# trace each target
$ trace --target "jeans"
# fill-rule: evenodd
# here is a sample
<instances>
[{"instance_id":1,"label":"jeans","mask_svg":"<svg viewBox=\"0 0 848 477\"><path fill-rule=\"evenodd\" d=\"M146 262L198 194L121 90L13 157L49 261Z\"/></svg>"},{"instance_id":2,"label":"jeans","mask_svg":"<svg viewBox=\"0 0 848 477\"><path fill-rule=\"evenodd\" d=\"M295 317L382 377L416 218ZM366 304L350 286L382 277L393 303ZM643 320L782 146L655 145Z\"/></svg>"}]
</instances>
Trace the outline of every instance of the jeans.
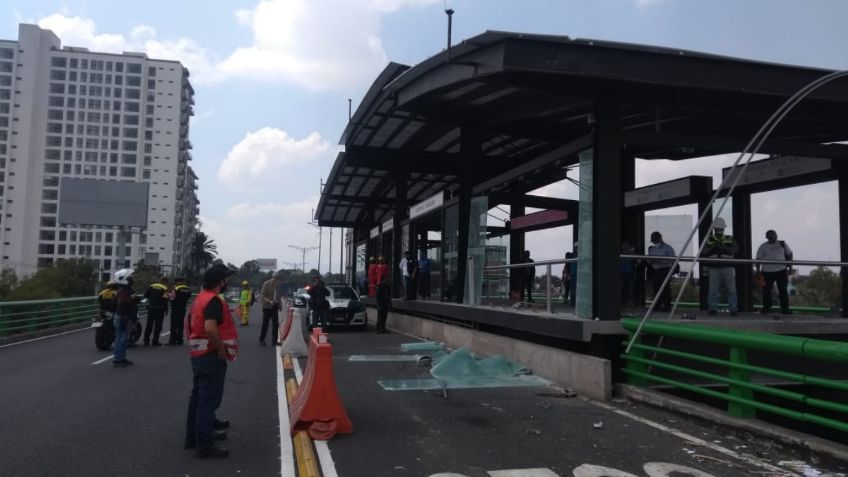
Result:
<instances>
[{"instance_id":1,"label":"jeans","mask_svg":"<svg viewBox=\"0 0 848 477\"><path fill-rule=\"evenodd\" d=\"M264 343L269 321L272 323L272 337L275 344L278 338L278 330L279 326L278 321L278 310L276 307L268 309L263 308L263 319L259 341Z\"/></svg>"},{"instance_id":2,"label":"jeans","mask_svg":"<svg viewBox=\"0 0 848 477\"><path fill-rule=\"evenodd\" d=\"M709 285L708 304L709 310L714 311L718 310L719 288L721 285L726 289L727 295L728 307L731 312L737 312L737 297L735 277L735 269L732 267L709 267Z\"/></svg>"},{"instance_id":3,"label":"jeans","mask_svg":"<svg viewBox=\"0 0 848 477\"><path fill-rule=\"evenodd\" d=\"M771 309L772 303L772 297L771 292L775 282L777 285L781 309L785 312L789 310L789 304L787 288L788 280L787 272L785 269L780 271L762 273L765 281L765 285L763 291L763 311L767 312Z\"/></svg>"},{"instance_id":4,"label":"jeans","mask_svg":"<svg viewBox=\"0 0 848 477\"><path fill-rule=\"evenodd\" d=\"M112 318L115 331L115 340L113 358L113 362L125 361L128 342L128 320L114 313Z\"/></svg>"},{"instance_id":5,"label":"jeans","mask_svg":"<svg viewBox=\"0 0 848 477\"><path fill-rule=\"evenodd\" d=\"M213 440L213 428L215 417L215 412L220 405L222 400L227 366L226 360L221 360L214 351L199 357L191 357L191 363L193 374L193 383L189 402L185 438L187 443L197 443L200 447L212 445Z\"/></svg>"}]
</instances>

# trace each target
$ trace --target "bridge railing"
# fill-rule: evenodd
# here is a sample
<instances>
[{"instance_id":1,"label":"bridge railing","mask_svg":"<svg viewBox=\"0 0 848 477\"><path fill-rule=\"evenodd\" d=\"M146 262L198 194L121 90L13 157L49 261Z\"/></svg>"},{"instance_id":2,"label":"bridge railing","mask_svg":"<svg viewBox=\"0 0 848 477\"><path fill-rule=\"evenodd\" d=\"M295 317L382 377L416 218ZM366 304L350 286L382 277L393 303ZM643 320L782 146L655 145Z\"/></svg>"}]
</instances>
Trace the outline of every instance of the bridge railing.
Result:
<instances>
[{"instance_id":1,"label":"bridge railing","mask_svg":"<svg viewBox=\"0 0 848 477\"><path fill-rule=\"evenodd\" d=\"M97 297L81 297L43 300L17 301L0 302L0 337L14 335L35 333L47 329L89 323L96 317L99 309ZM147 312L146 305L139 304L139 319L145 318Z\"/></svg>"},{"instance_id":2,"label":"bridge railing","mask_svg":"<svg viewBox=\"0 0 848 477\"><path fill-rule=\"evenodd\" d=\"M848 343L815 339L658 321L646 321L629 354L621 354L626 366L622 369L630 384L640 386L663 385L726 403L728 413L735 417L754 417L760 411L806 423L811 423L848 433L848 407L845 403L812 396L810 392L839 396L848 391L848 381L814 376L748 363L748 351L776 353L782 357L779 361L791 362L800 358L848 365ZM698 346L687 347L687 351L662 346L661 340L676 339L708 344L710 349L727 350L727 359L704 355L691 351ZM639 319L623 319L622 325L632 337L639 326ZM656 346L645 343L647 337L658 337L660 343Z\"/></svg>"}]
</instances>

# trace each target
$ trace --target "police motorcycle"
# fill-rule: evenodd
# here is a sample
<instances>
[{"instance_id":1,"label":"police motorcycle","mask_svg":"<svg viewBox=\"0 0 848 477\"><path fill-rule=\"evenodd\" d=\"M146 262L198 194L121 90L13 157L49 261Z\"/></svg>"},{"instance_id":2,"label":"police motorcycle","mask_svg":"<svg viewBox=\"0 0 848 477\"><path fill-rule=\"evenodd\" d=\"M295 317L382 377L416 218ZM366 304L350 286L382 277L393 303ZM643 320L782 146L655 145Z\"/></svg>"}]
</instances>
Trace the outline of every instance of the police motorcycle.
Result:
<instances>
[{"instance_id":1,"label":"police motorcycle","mask_svg":"<svg viewBox=\"0 0 848 477\"><path fill-rule=\"evenodd\" d=\"M110 281L104 289L99 293L98 298L99 307L95 318L93 318L91 327L95 329L95 344L98 349L104 351L110 350L115 339L115 333L114 322L112 318L116 308L116 299L115 295L118 283L127 283L127 279L132 275L133 269L124 269L115 273L115 279ZM134 344L140 339L142 332L142 326L137 316L129 325L128 344ZM137 303L147 301L141 300L140 296L135 296Z\"/></svg>"}]
</instances>

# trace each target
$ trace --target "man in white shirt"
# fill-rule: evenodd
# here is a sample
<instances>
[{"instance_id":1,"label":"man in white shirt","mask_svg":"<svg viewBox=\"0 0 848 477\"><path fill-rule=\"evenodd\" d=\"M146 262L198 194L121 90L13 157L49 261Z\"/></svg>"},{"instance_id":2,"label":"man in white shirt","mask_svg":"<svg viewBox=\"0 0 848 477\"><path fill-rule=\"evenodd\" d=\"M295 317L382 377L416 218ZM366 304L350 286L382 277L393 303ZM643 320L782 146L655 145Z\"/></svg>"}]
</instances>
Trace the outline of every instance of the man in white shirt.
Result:
<instances>
[{"instance_id":1,"label":"man in white shirt","mask_svg":"<svg viewBox=\"0 0 848 477\"><path fill-rule=\"evenodd\" d=\"M763 304L761 312L765 314L770 312L772 301L771 295L773 284L777 283L780 305L783 314L792 314L789 308L787 291L788 277L787 266L791 271L791 264L757 264L757 271L762 273L765 283L762 294L763 298ZM791 261L793 257L793 252L785 242L777 239L777 233L773 230L767 230L766 235L767 241L758 248L756 256L757 260L786 261Z\"/></svg>"}]
</instances>

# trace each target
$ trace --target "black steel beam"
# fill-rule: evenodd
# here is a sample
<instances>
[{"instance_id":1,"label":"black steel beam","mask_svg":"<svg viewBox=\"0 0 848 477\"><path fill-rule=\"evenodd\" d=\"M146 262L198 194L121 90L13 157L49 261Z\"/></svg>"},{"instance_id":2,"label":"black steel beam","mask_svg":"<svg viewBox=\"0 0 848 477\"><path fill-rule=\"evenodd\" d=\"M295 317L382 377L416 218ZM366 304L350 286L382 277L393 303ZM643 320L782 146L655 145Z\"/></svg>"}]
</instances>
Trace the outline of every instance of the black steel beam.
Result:
<instances>
[{"instance_id":1,"label":"black steel beam","mask_svg":"<svg viewBox=\"0 0 848 477\"><path fill-rule=\"evenodd\" d=\"M579 209L579 201L575 200L539 196L527 194L493 194L488 196L490 205L507 204L518 204L525 207L529 207L541 209L569 211L575 211Z\"/></svg>"},{"instance_id":2,"label":"black steel beam","mask_svg":"<svg viewBox=\"0 0 848 477\"><path fill-rule=\"evenodd\" d=\"M622 184L622 148L620 124L620 107L615 104L597 103L596 108L596 117L592 171L593 175L592 236L593 245L592 256L592 290L594 317L604 320L619 320L621 316L621 275L619 271L619 257L622 237L621 226L623 189ZM586 252L578 250L581 255Z\"/></svg>"}]
</instances>

